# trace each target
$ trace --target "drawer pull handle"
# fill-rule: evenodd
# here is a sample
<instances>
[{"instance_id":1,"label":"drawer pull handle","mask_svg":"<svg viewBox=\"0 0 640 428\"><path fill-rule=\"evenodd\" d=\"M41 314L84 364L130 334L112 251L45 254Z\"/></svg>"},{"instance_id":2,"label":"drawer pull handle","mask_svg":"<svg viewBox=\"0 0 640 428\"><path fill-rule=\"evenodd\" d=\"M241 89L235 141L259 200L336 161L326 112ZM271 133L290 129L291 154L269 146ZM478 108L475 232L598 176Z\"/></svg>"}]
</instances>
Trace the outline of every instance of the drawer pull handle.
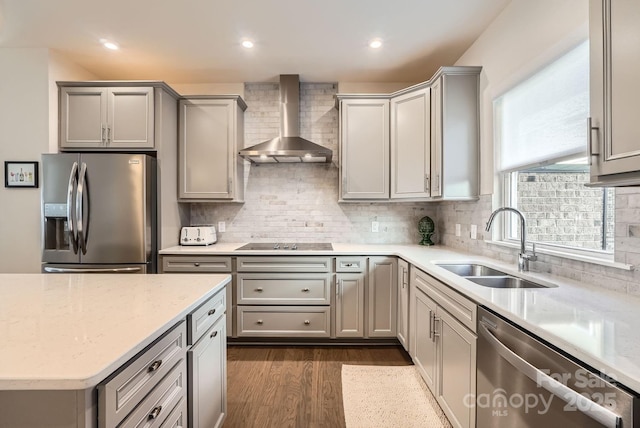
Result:
<instances>
[{"instance_id":1,"label":"drawer pull handle","mask_svg":"<svg viewBox=\"0 0 640 428\"><path fill-rule=\"evenodd\" d=\"M305 288L301 291L305 292L309 292L311 290L309 288Z\"/></svg>"},{"instance_id":2,"label":"drawer pull handle","mask_svg":"<svg viewBox=\"0 0 640 428\"><path fill-rule=\"evenodd\" d=\"M212 309L208 311L208 316L210 316L214 314L215 314L216 310L217 309Z\"/></svg>"},{"instance_id":3,"label":"drawer pull handle","mask_svg":"<svg viewBox=\"0 0 640 428\"><path fill-rule=\"evenodd\" d=\"M259 287L254 290L257 292L262 292L263 290L263 288L261 287Z\"/></svg>"},{"instance_id":4,"label":"drawer pull handle","mask_svg":"<svg viewBox=\"0 0 640 428\"><path fill-rule=\"evenodd\" d=\"M345 263L344 266L347 267L353 267L354 265L354 263Z\"/></svg>"},{"instance_id":5,"label":"drawer pull handle","mask_svg":"<svg viewBox=\"0 0 640 428\"><path fill-rule=\"evenodd\" d=\"M261 320L257 320L257 324L260 325L264 324L263 323L263 320L259 319Z\"/></svg>"},{"instance_id":6,"label":"drawer pull handle","mask_svg":"<svg viewBox=\"0 0 640 428\"><path fill-rule=\"evenodd\" d=\"M219 331L214 331L210 336L210 338L213 338L217 336L218 332Z\"/></svg>"},{"instance_id":7,"label":"drawer pull handle","mask_svg":"<svg viewBox=\"0 0 640 428\"><path fill-rule=\"evenodd\" d=\"M310 325L310 321L309 320L305 320L304 323L306 325Z\"/></svg>"},{"instance_id":8,"label":"drawer pull handle","mask_svg":"<svg viewBox=\"0 0 640 428\"><path fill-rule=\"evenodd\" d=\"M199 267L200 265L200 263L196 262L195 262L192 264L196 267Z\"/></svg>"},{"instance_id":9,"label":"drawer pull handle","mask_svg":"<svg viewBox=\"0 0 640 428\"><path fill-rule=\"evenodd\" d=\"M148 371L151 372L155 371L161 366L162 362L162 360L156 360L148 367Z\"/></svg>"},{"instance_id":10,"label":"drawer pull handle","mask_svg":"<svg viewBox=\"0 0 640 428\"><path fill-rule=\"evenodd\" d=\"M162 409L162 406L158 406L154 408L148 416L148 419L156 419L159 415Z\"/></svg>"}]
</instances>

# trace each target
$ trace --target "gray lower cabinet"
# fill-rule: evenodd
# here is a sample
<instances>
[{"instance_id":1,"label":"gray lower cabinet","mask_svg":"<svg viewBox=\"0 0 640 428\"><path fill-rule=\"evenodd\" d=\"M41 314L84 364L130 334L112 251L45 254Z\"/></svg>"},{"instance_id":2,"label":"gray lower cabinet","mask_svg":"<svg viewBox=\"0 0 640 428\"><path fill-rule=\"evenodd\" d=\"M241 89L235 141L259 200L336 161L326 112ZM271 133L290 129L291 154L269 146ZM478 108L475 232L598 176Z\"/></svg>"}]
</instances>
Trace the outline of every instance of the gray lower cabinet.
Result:
<instances>
[{"instance_id":1,"label":"gray lower cabinet","mask_svg":"<svg viewBox=\"0 0 640 428\"><path fill-rule=\"evenodd\" d=\"M367 282L368 310L367 337L374 337L395 338L397 334L397 259L394 257L369 257L368 278Z\"/></svg>"},{"instance_id":2,"label":"gray lower cabinet","mask_svg":"<svg viewBox=\"0 0 640 428\"><path fill-rule=\"evenodd\" d=\"M401 259L398 259L397 298L397 337L403 347L407 351L409 351L409 296L409 266L407 262Z\"/></svg>"},{"instance_id":3,"label":"gray lower cabinet","mask_svg":"<svg viewBox=\"0 0 640 428\"><path fill-rule=\"evenodd\" d=\"M239 338L258 337L272 337L329 338L331 334L331 292L332 288L331 257L317 256L243 256L236 259L237 270L236 281L236 333Z\"/></svg>"},{"instance_id":4,"label":"gray lower cabinet","mask_svg":"<svg viewBox=\"0 0 640 428\"><path fill-rule=\"evenodd\" d=\"M397 296L397 259L393 257L341 257L336 257L336 289L335 312L335 338L396 338Z\"/></svg>"},{"instance_id":5,"label":"gray lower cabinet","mask_svg":"<svg viewBox=\"0 0 640 428\"><path fill-rule=\"evenodd\" d=\"M191 347L187 353L189 373L189 384L188 388L189 400L189 426L193 428L206 428L221 427L227 412L226 387L226 332L224 317L219 317L212 327Z\"/></svg>"},{"instance_id":6,"label":"gray lower cabinet","mask_svg":"<svg viewBox=\"0 0 640 428\"><path fill-rule=\"evenodd\" d=\"M118 371L98 385L98 426L107 428L117 426L135 427L140 426L159 426L182 398L186 399L187 369L186 365L187 329L186 322L182 321ZM150 425L143 424L151 421Z\"/></svg>"},{"instance_id":7,"label":"gray lower cabinet","mask_svg":"<svg viewBox=\"0 0 640 428\"><path fill-rule=\"evenodd\" d=\"M640 57L638 53L640 6L639 2L624 0L590 0L589 38L590 48L590 127L587 142L590 155L591 183L603 186L636 186L640 184L640 129L637 122L638 99L640 99L640 82L637 77L640 70Z\"/></svg>"},{"instance_id":8,"label":"gray lower cabinet","mask_svg":"<svg viewBox=\"0 0 640 428\"><path fill-rule=\"evenodd\" d=\"M360 338L365 337L364 324L365 316L364 297L365 283L366 279L364 265L360 272L336 272L336 279L335 321L335 336L341 338L349 337ZM366 258L361 258L359 264L366 265ZM341 258L338 258L339 265Z\"/></svg>"},{"instance_id":9,"label":"gray lower cabinet","mask_svg":"<svg viewBox=\"0 0 640 428\"><path fill-rule=\"evenodd\" d=\"M411 345L411 356L420 373L451 423L455 427L475 427L476 423L475 407L466 405L469 396L476 393L476 304L472 302L417 268L411 267L411 278L410 283L412 288L411 317L412 334Z\"/></svg>"},{"instance_id":10,"label":"gray lower cabinet","mask_svg":"<svg viewBox=\"0 0 640 428\"><path fill-rule=\"evenodd\" d=\"M209 427L221 427L226 414L226 319L224 315L226 307L226 289L222 289L193 311L183 320L158 339L146 349L98 386L98 426L102 428L121 427L165 427L172 426Z\"/></svg>"}]
</instances>

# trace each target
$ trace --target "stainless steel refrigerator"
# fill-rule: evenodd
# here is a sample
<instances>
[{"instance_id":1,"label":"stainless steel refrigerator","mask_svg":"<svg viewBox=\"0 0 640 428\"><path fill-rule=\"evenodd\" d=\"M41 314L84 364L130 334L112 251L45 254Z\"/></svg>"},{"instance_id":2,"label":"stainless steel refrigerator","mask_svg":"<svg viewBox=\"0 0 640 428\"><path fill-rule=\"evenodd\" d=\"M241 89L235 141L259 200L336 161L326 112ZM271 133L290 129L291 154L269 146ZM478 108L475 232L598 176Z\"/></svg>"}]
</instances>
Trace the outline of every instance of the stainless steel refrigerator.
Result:
<instances>
[{"instance_id":1,"label":"stainless steel refrigerator","mask_svg":"<svg viewBox=\"0 0 640 428\"><path fill-rule=\"evenodd\" d=\"M155 273L157 252L156 225L157 210L156 199L156 162L154 158L143 154L99 153L42 154L43 169L42 188L43 247L42 256L43 272L90 272Z\"/></svg>"}]
</instances>

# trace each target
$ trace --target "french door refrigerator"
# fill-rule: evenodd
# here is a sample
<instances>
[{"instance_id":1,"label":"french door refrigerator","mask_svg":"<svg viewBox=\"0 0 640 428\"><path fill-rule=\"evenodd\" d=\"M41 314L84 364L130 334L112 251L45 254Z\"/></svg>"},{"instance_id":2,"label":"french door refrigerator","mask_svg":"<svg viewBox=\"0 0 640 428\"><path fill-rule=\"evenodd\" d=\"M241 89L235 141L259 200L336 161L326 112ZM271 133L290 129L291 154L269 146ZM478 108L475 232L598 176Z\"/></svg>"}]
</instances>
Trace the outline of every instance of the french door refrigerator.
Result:
<instances>
[{"instance_id":1,"label":"french door refrigerator","mask_svg":"<svg viewBox=\"0 0 640 428\"><path fill-rule=\"evenodd\" d=\"M43 232L43 272L87 272L155 273L157 248L156 231L156 163L154 158L143 154L103 153L42 154L43 170L42 188Z\"/></svg>"}]
</instances>

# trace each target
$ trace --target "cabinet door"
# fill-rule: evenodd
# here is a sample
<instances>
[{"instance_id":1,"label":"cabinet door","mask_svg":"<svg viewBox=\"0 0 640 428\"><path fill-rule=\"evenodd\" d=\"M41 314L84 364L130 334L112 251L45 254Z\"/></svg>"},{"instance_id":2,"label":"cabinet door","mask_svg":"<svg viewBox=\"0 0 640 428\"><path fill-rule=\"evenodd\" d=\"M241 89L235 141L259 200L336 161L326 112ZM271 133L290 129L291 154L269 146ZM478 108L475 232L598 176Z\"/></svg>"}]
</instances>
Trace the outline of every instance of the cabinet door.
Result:
<instances>
[{"instance_id":1,"label":"cabinet door","mask_svg":"<svg viewBox=\"0 0 640 428\"><path fill-rule=\"evenodd\" d=\"M414 198L428 198L430 194L430 144L430 91L429 87L391 99L391 199Z\"/></svg>"},{"instance_id":2,"label":"cabinet door","mask_svg":"<svg viewBox=\"0 0 640 428\"><path fill-rule=\"evenodd\" d=\"M188 351L189 379L189 426L195 428L221 427L226 415L227 408L226 385L226 337L225 318L223 317Z\"/></svg>"},{"instance_id":3,"label":"cabinet door","mask_svg":"<svg viewBox=\"0 0 640 428\"><path fill-rule=\"evenodd\" d=\"M234 101L225 99L191 99L180 101L179 115L179 199L232 199L233 160L236 155L233 142L234 134Z\"/></svg>"},{"instance_id":4,"label":"cabinet door","mask_svg":"<svg viewBox=\"0 0 640 428\"><path fill-rule=\"evenodd\" d=\"M640 37L640 2L626 0L590 0L590 83L590 107L592 118L592 126L597 127L597 132L591 132L592 152L598 154L592 158L592 181L606 181L606 175L635 172L631 179L633 184L640 184L640 127L638 126L637 113L640 103L640 82L637 77L640 70L640 47L637 42Z\"/></svg>"},{"instance_id":5,"label":"cabinet door","mask_svg":"<svg viewBox=\"0 0 640 428\"><path fill-rule=\"evenodd\" d=\"M438 378L437 399L443 410L454 427L475 427L475 408L466 404L476 391L476 336L472 333L453 317L439 307L435 323L437 332L439 374Z\"/></svg>"},{"instance_id":6,"label":"cabinet door","mask_svg":"<svg viewBox=\"0 0 640 428\"><path fill-rule=\"evenodd\" d=\"M409 271L408 264L405 260L398 259L398 272L397 287L398 291L397 320L397 337L406 351L409 351Z\"/></svg>"},{"instance_id":7,"label":"cabinet door","mask_svg":"<svg viewBox=\"0 0 640 428\"><path fill-rule=\"evenodd\" d=\"M336 337L364 337L364 297L365 277L365 273L341 273L336 275L336 290L335 321Z\"/></svg>"},{"instance_id":8,"label":"cabinet door","mask_svg":"<svg viewBox=\"0 0 640 428\"><path fill-rule=\"evenodd\" d=\"M412 333L412 346L415 346L415 351L413 357L414 362L425 382L432 392L436 394L437 357L436 348L436 342L434 334L433 325L437 307L436 303L423 292L419 289L414 288L415 296L415 310L411 316L414 318L415 329Z\"/></svg>"},{"instance_id":9,"label":"cabinet door","mask_svg":"<svg viewBox=\"0 0 640 428\"><path fill-rule=\"evenodd\" d=\"M60 147L69 149L80 148L102 148L106 147L107 119L107 89L100 87L60 87L60 127L59 134Z\"/></svg>"},{"instance_id":10,"label":"cabinet door","mask_svg":"<svg viewBox=\"0 0 640 428\"><path fill-rule=\"evenodd\" d=\"M442 78L440 78L431 85L431 180L430 191L431 197L438 197L442 196L442 156L443 134L443 121L442 114L443 110L442 101Z\"/></svg>"},{"instance_id":11,"label":"cabinet door","mask_svg":"<svg viewBox=\"0 0 640 428\"><path fill-rule=\"evenodd\" d=\"M154 149L154 87L119 87L108 89L108 116L107 143L109 149Z\"/></svg>"},{"instance_id":12,"label":"cabinet door","mask_svg":"<svg viewBox=\"0 0 640 428\"><path fill-rule=\"evenodd\" d=\"M368 337L396 337L397 332L396 328L397 306L397 259L392 257L369 257L369 264L368 289L368 324L367 333Z\"/></svg>"},{"instance_id":13,"label":"cabinet door","mask_svg":"<svg viewBox=\"0 0 640 428\"><path fill-rule=\"evenodd\" d=\"M341 199L389 199L389 101L385 99L359 99L357 100L342 100L341 105L341 148L340 152L341 184Z\"/></svg>"}]
</instances>

